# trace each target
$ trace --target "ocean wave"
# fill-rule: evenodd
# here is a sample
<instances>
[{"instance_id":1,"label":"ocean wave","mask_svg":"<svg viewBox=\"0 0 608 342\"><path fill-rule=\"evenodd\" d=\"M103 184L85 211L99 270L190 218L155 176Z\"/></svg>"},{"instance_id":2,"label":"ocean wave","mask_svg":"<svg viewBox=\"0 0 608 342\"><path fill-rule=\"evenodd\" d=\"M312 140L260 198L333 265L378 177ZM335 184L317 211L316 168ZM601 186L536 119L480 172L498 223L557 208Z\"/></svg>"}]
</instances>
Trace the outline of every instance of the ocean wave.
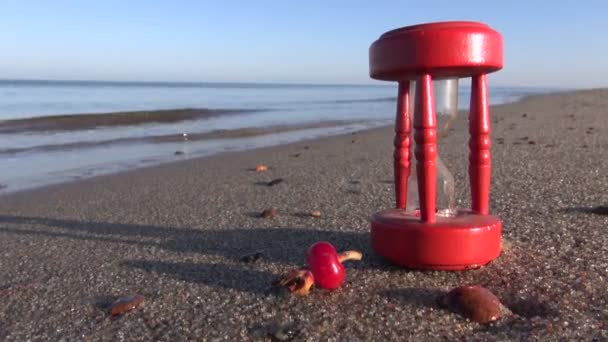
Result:
<instances>
[{"instance_id":1,"label":"ocean wave","mask_svg":"<svg viewBox=\"0 0 608 342\"><path fill-rule=\"evenodd\" d=\"M193 109L187 108L182 109L120 112L91 114L78 114L47 116L34 117L21 119L12 119L0 121L0 134L51 131L65 131L82 130L106 127L131 126L154 123L174 123L189 120L209 118L218 116L234 114L240 114L263 111L265 109Z\"/></svg>"},{"instance_id":2,"label":"ocean wave","mask_svg":"<svg viewBox=\"0 0 608 342\"><path fill-rule=\"evenodd\" d=\"M387 102L394 102L398 99L395 97L381 97L377 98L373 98L353 99L338 100L330 101L326 101L326 103L366 103Z\"/></svg>"},{"instance_id":3,"label":"ocean wave","mask_svg":"<svg viewBox=\"0 0 608 342\"><path fill-rule=\"evenodd\" d=\"M22 153L35 152L54 152L81 149L112 146L122 144L167 143L221 139L234 139L287 132L306 129L324 128L344 126L352 124L364 123L366 121L356 120L333 120L329 121L324 121L308 123L288 125L278 125L259 127L250 127L234 129L222 129L199 133L193 133L186 135L180 134L153 135L141 137L127 137L112 139L92 141L75 141L66 143L35 145L37 146L0 149L0 155L14 155Z\"/></svg>"}]
</instances>

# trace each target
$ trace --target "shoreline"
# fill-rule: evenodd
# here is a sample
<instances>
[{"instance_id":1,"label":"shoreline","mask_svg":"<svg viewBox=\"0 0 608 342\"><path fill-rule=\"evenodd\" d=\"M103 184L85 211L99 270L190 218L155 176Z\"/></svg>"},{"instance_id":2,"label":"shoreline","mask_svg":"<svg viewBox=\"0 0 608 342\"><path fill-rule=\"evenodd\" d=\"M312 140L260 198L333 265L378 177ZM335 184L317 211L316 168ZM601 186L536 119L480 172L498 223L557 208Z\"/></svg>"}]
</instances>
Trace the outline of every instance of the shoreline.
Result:
<instances>
[{"instance_id":1,"label":"shoreline","mask_svg":"<svg viewBox=\"0 0 608 342\"><path fill-rule=\"evenodd\" d=\"M307 146L307 143L316 142L321 142L326 139L346 137L352 136L358 133L380 131L384 132L388 129L392 132L393 126L389 124L382 125L358 129L344 130L344 126L327 126L321 125L321 129L328 128L332 128L340 130L341 132L328 135L318 135L281 143L282 142L272 143L267 145L238 148L223 149L207 155L199 156L190 156L179 154L175 155L183 158L168 160L146 160L138 166L96 175L91 175L80 177L75 177L62 181L50 183L46 183L32 188L19 189L9 192L1 192L8 190L8 186L0 187L0 198L20 194L39 191L51 190L55 188L60 188L65 185L79 184L90 181L94 182L97 178L119 176L139 171L152 170L172 165L206 160L214 158L222 158L225 156L229 156L253 152L271 150L278 147L287 147L299 145ZM299 129L285 131L285 133L298 132Z\"/></svg>"},{"instance_id":2,"label":"shoreline","mask_svg":"<svg viewBox=\"0 0 608 342\"><path fill-rule=\"evenodd\" d=\"M264 127L214 131L207 133L189 135L185 140L183 135L172 135L132 139L141 144L123 145L121 141L104 143L94 142L89 145L98 148L109 146L123 147L120 152L128 159L124 161L114 161L91 164L55 172L48 172L34 180L30 177L23 180L16 179L11 182L0 183L0 197L44 187L59 185L106 175L112 175L144 168L152 168L163 165L201 158L206 158L227 153L246 151L312 140L322 137L340 135L385 126L382 121L374 122L346 121L327 121L318 123L270 126ZM50 149L62 153L70 153L70 148L64 145L50 146ZM148 146L149 155L141 154L140 146ZM0 155L11 155L13 151L0 151ZM136 151L129 153L127 147L133 147ZM81 148L82 144L78 144L77 148Z\"/></svg>"},{"instance_id":3,"label":"shoreline","mask_svg":"<svg viewBox=\"0 0 608 342\"><path fill-rule=\"evenodd\" d=\"M395 102L394 85L357 87L298 86L286 87L275 85L267 87L208 84L197 87L140 87L133 85L122 87L92 83L78 87L78 82L69 87L55 89L52 84L34 82L23 85L0 82L4 87L4 94L14 94L0 100L0 106L4 120L0 122L0 136L6 141L0 149L0 182L6 185L0 188L0 194L6 194L17 190L93 176L194 157L202 157L229 150L241 150L354 131L393 123ZM549 89L496 87L490 94L490 103L501 103L513 101L530 92L544 92ZM467 90L463 88L459 95L462 105L466 104ZM38 113L36 117L20 119L21 113ZM103 110L117 112L99 114ZM156 107L161 110L145 110Z\"/></svg>"},{"instance_id":4,"label":"shoreline","mask_svg":"<svg viewBox=\"0 0 608 342\"><path fill-rule=\"evenodd\" d=\"M588 209L608 205L607 158L599 157L608 151L608 89L587 91L546 95L492 108L492 166L491 213L503 221L503 249L499 258L482 268L461 272L428 272L402 269L386 262L371 249L369 238L369 215L394 206L392 153L393 127L382 127L252 150L218 154L0 196L0 339L13 340L107 339L148 340L265 340L288 330L298 340L402 340L404 335L413 340L555 340L608 339L608 297L606 291L608 240L606 215ZM336 291L313 290L309 297L282 296L270 291L271 282L285 272L303 264L308 246L324 239L341 251L354 249L363 252L363 261L346 263L347 281ZM471 322L437 304L441 296L454 287L475 283L490 289L513 314L487 326ZM466 117L460 115L449 135L439 146L439 153L456 180L459 207L469 207L468 172L468 127ZM116 298L136 293L145 297L144 305L118 318L109 318L108 307ZM277 208L278 216L270 219L259 218L259 212L269 207ZM262 255L257 262L244 263L241 257L258 252ZM265 172L250 171L259 163L271 167ZM284 181L272 187L264 184L279 177ZM314 210L322 211L318 219L305 214Z\"/></svg>"},{"instance_id":5,"label":"shoreline","mask_svg":"<svg viewBox=\"0 0 608 342\"><path fill-rule=\"evenodd\" d=\"M323 136L330 136L344 134L381 127L392 127L393 121L382 120L365 122L356 120L344 121L331 120L321 122L216 130L203 133L188 134L187 138L182 134L151 135L147 136L96 141L56 144L0 150L0 155L10 156L22 153L67 152L87 148L100 148L133 144L150 144L164 147L165 153L162 152L139 156L135 153L129 161L118 161L72 168L61 172L51 172L40 176L38 180L26 180L11 184L15 182L0 182L0 196L6 196L18 192L104 175L110 175L148 167L153 167L169 163L181 162L185 159L204 158L233 151L253 150L259 148L293 143L302 140L311 140ZM260 110L219 110L178 109L174 110L164 110L121 112L110 113L109 116L115 116L121 125L125 119L132 120L132 114L136 119L155 120L162 116L178 114L175 118L162 118L168 122L188 120L192 116L205 116L241 114ZM594 90L578 90L574 91L559 91L546 94L534 94L525 96L514 102L492 105L490 110L493 110L545 96L557 96L561 94L572 94ZM34 121L56 118L83 120L89 123L99 123L104 114L87 114L85 115L63 115L35 118ZM197 152L196 143L208 143L233 140L232 145L207 149ZM297 135L308 131L313 132L307 136L292 138L286 137L284 133L293 132ZM268 138L261 142L248 143L246 139L258 137ZM469 113L460 111L459 119ZM21 122L21 119L7 121ZM24 185L30 183L36 185Z\"/></svg>"},{"instance_id":6,"label":"shoreline","mask_svg":"<svg viewBox=\"0 0 608 342\"><path fill-rule=\"evenodd\" d=\"M139 137L119 138L104 140L88 141L60 144L40 145L22 148L0 149L0 156L5 155L13 155L26 152L37 152L66 151L75 149L88 148L126 144L143 143L151 143L155 144L164 143L172 143L188 141L196 141L220 139L234 139L281 133L300 130L320 128L326 128L346 126L366 123L363 121L343 121L334 120L311 123L284 125L275 125L259 127L252 127L232 129L220 129L201 133L181 134L150 135Z\"/></svg>"}]
</instances>

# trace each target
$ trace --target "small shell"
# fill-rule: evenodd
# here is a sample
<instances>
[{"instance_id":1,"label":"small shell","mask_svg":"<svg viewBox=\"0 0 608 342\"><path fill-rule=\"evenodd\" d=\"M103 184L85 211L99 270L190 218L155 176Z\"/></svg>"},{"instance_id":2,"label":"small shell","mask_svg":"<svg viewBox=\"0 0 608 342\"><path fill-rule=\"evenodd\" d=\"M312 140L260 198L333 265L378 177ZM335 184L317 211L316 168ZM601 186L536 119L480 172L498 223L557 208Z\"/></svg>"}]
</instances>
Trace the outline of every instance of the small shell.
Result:
<instances>
[{"instance_id":1,"label":"small shell","mask_svg":"<svg viewBox=\"0 0 608 342\"><path fill-rule=\"evenodd\" d=\"M497 320L501 317L502 309L502 305L499 299L491 292L487 289L480 286L462 286L451 290L443 299L443 303L447 308L476 322L481 323L489 323Z\"/></svg>"},{"instance_id":2,"label":"small shell","mask_svg":"<svg viewBox=\"0 0 608 342\"><path fill-rule=\"evenodd\" d=\"M129 295L118 298L111 306L110 311L111 316L116 316L130 311L136 308L142 304L144 300L144 296L137 294L133 295Z\"/></svg>"}]
</instances>

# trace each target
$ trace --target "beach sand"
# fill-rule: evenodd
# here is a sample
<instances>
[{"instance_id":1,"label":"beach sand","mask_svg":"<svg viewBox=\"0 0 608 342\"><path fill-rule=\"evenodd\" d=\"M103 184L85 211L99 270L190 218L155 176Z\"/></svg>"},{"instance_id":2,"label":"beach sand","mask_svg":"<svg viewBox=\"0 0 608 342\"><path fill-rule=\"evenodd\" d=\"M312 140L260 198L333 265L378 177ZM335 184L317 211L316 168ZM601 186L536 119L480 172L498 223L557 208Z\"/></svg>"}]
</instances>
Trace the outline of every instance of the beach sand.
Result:
<instances>
[{"instance_id":1,"label":"beach sand","mask_svg":"<svg viewBox=\"0 0 608 342\"><path fill-rule=\"evenodd\" d=\"M608 340L608 217L596 208L608 205L608 90L591 90L529 97L517 103L492 107L493 168L491 212L503 219L504 248L500 257L486 267L462 272L412 271L392 266L374 254L369 245L370 214L394 206L392 178L392 126L275 147L196 159L89 179L0 197L0 340L260 340L269 339L369 341L461 339L490 340L593 340ZM340 250L357 249L365 254L362 262L347 262L347 282L338 290L331 292L315 289L307 298L271 293L269 284L286 270L303 265L307 247L318 240L328 240ZM488 326L474 323L442 308L437 301L448 289L465 284L480 284L493 291L514 314ZM469 204L467 184L468 136L465 117L459 119L449 137L440 145L440 153L458 181L458 196L464 208ZM108 314L108 305L120 296L137 293L146 297L143 306L115 319ZM272 219L257 218L257 213L270 206L278 208L278 216ZM241 256L259 251L264 255L255 263L241 263ZM259 174L250 169L261 163L271 166L270 170ZM279 177L285 181L269 188L262 183ZM302 214L319 209L323 215L317 219Z\"/></svg>"}]
</instances>

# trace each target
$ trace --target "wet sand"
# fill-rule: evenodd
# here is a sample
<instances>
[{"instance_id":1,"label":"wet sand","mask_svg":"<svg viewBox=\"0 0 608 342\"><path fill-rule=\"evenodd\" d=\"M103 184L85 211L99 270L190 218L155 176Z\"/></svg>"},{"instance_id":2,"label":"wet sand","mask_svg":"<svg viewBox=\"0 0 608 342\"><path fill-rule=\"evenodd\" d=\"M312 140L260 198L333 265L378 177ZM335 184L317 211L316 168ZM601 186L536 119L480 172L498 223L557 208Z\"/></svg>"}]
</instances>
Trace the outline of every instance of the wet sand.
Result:
<instances>
[{"instance_id":1,"label":"wet sand","mask_svg":"<svg viewBox=\"0 0 608 342\"><path fill-rule=\"evenodd\" d=\"M394 267L375 255L369 245L369 215L375 211L393 206L392 165L392 127L262 149L219 155L101 177L0 197L0 340L225 340L234 341L292 337L296 340L396 341L401 340L582 340L608 340L608 233L608 216L596 208L608 205L608 89L534 96L517 103L492 108L493 169L491 212L503 219L504 246L500 258L483 268L461 272L421 272ZM328 292L317 289L305 298L273 294L269 284L284 271L303 264L307 246L318 240L330 240L339 250L358 249L364 253L364 261L347 263L347 281L338 291ZM464 284L480 284L493 291L515 314L490 325L475 324L442 308L437 301L449 289ZM457 180L462 207L468 206L466 118L461 117L439 150ZM117 318L110 318L107 306L119 296L136 293L146 296L142 307ZM270 205L279 209L276 219L261 219L256 215ZM255 263L241 263L241 256L259 251L264 256ZM264 174L249 170L260 162L272 167ZM269 188L263 182L282 177L285 181ZM319 219L302 214L313 210L321 210Z\"/></svg>"},{"instance_id":2,"label":"wet sand","mask_svg":"<svg viewBox=\"0 0 608 342\"><path fill-rule=\"evenodd\" d=\"M154 143L167 143L189 141L193 142L198 141L217 139L233 139L251 137L308 129L325 128L345 126L360 123L364 123L364 121L339 121L328 121L300 124L267 126L261 127L250 127L244 128L215 130L202 133L192 133L187 135L181 134L153 135L142 137L131 137L93 141L82 141L59 144L54 144L40 145L31 147L2 149L0 146L0 156L5 155L12 155L25 152L45 152L62 151L107 146L131 144Z\"/></svg>"},{"instance_id":3,"label":"wet sand","mask_svg":"<svg viewBox=\"0 0 608 342\"><path fill-rule=\"evenodd\" d=\"M223 115L248 113L257 111L259 110L241 109L186 109L157 110L149 111L136 111L92 114L75 114L37 117L22 119L0 120L0 133L13 133L36 132L46 131L55 132L92 129L106 127L130 126L155 123L172 123L190 120L208 118Z\"/></svg>"}]
</instances>

